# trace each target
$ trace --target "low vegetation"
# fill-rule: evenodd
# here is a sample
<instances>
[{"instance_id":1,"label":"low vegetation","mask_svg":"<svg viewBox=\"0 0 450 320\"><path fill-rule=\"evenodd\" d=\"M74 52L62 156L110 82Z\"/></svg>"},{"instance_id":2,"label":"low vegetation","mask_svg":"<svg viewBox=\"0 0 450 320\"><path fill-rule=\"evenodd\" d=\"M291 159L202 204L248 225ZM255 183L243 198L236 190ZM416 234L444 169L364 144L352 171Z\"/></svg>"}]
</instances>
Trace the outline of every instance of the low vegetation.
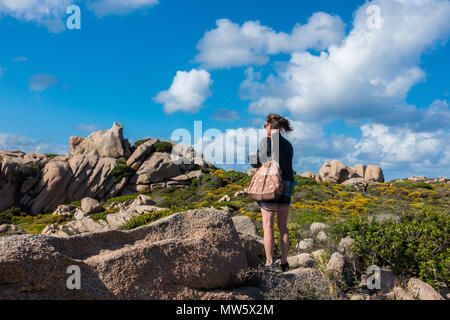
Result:
<instances>
[{"instance_id":1,"label":"low vegetation","mask_svg":"<svg viewBox=\"0 0 450 320\"><path fill-rule=\"evenodd\" d=\"M355 239L357 244L355 248L359 258L357 267L364 271L371 264L391 267L396 273L417 277L434 286L441 282L450 285L448 267L450 263L449 234L449 220L450 195L449 185L445 183L428 183L399 180L371 185L366 195L355 187L331 184L326 182L318 183L312 179L295 176L298 184L295 189L288 222L292 249L302 240L310 236L308 228L314 222L323 222L332 226L332 233L328 244L330 251L335 250L339 240L347 235ZM233 215L246 215L254 221L262 236L262 218L259 206L242 192L249 184L251 179L247 174L234 171L214 170L203 168L204 174L201 178L193 180L190 186L184 189L157 189L146 194L154 200L157 206L167 209L162 211L145 214L130 220L123 228L132 229L148 224L177 212L193 209L214 207L226 211ZM40 233L46 224L55 223L62 224L67 223L63 217L49 215L29 216L18 208L12 208L0 213L0 224L15 224L31 233ZM118 161L113 171L116 181L135 173L124 162ZM102 204L107 208L114 202L123 202L137 198L138 194L113 197ZM114 209L90 216L96 221L107 219L105 215L118 211ZM166 152L170 149L166 143L154 146L160 151ZM279 253L279 234L275 228L276 248ZM225 195L229 196L231 201L218 202ZM79 208L80 201L71 203Z\"/></svg>"},{"instance_id":2,"label":"low vegetation","mask_svg":"<svg viewBox=\"0 0 450 320\"><path fill-rule=\"evenodd\" d=\"M155 148L157 152L162 152L171 153L172 151L173 146L170 142L160 141L161 142L157 142L152 146Z\"/></svg>"},{"instance_id":3,"label":"low vegetation","mask_svg":"<svg viewBox=\"0 0 450 320\"><path fill-rule=\"evenodd\" d=\"M350 218L348 221L334 225L334 233L340 238L349 236L356 240L354 251L358 253L359 268L364 271L369 265L390 266L396 274L416 277L437 287L439 283L450 284L450 275L449 271L450 261L450 235L449 231L450 223L448 212L439 212L430 208L402 213L399 221L388 220L377 222L375 218L369 219L359 216Z\"/></svg>"},{"instance_id":4,"label":"low vegetation","mask_svg":"<svg viewBox=\"0 0 450 320\"><path fill-rule=\"evenodd\" d=\"M118 183L125 177L129 177L134 176L135 172L132 168L127 165L125 161L121 160L117 160L119 161L116 161L114 169L111 172L111 176L114 177L116 183Z\"/></svg>"}]
</instances>

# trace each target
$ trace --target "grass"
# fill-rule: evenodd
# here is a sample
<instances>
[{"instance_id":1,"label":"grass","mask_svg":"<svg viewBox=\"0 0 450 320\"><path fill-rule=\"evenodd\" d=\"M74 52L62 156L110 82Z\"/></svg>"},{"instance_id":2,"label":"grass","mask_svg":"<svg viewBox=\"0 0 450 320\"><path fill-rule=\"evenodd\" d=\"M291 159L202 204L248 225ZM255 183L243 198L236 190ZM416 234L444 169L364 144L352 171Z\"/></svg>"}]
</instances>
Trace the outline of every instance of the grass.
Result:
<instances>
[{"instance_id":1,"label":"grass","mask_svg":"<svg viewBox=\"0 0 450 320\"><path fill-rule=\"evenodd\" d=\"M114 208L114 209L105 210L105 211L99 213L93 214L88 217L92 218L95 222L102 220L106 221L106 217L107 215L119 212L119 210L118 208Z\"/></svg>"},{"instance_id":2,"label":"grass","mask_svg":"<svg viewBox=\"0 0 450 320\"><path fill-rule=\"evenodd\" d=\"M55 224L61 224L68 221L69 217L61 215L44 214L40 214L35 216L14 217L13 224L18 226L25 230L27 233L34 234L41 234L46 225Z\"/></svg>"}]
</instances>

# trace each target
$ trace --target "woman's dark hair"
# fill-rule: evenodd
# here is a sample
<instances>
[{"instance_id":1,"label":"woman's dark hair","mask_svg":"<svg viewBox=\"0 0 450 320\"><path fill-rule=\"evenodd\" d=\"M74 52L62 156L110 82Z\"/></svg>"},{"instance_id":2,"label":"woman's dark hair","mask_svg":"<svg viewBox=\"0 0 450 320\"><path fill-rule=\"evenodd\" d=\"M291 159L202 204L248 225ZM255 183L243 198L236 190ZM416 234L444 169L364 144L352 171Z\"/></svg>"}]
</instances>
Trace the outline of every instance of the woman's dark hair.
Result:
<instances>
[{"instance_id":1,"label":"woman's dark hair","mask_svg":"<svg viewBox=\"0 0 450 320\"><path fill-rule=\"evenodd\" d=\"M293 130L289 121L285 118L277 114L269 114L266 119L266 122L271 125L272 128L281 130L285 132L289 132L293 131Z\"/></svg>"}]
</instances>

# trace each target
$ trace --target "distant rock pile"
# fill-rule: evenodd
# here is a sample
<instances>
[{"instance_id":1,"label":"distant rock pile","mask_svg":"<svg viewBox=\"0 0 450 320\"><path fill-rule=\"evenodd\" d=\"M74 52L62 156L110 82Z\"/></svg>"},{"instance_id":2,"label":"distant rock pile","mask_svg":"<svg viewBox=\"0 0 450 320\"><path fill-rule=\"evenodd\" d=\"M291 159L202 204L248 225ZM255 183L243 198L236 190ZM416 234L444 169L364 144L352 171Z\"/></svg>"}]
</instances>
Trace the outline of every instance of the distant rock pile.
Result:
<instances>
[{"instance_id":1,"label":"distant rock pile","mask_svg":"<svg viewBox=\"0 0 450 320\"><path fill-rule=\"evenodd\" d=\"M362 164L359 164L353 167L349 167L337 160L334 160L327 162L323 165L318 174L310 171L305 172L300 176L314 179L318 182L324 181L337 184L358 185L367 185L368 182L383 182L385 181L382 169L378 166L372 165L367 166Z\"/></svg>"},{"instance_id":2,"label":"distant rock pile","mask_svg":"<svg viewBox=\"0 0 450 320\"><path fill-rule=\"evenodd\" d=\"M122 203L112 203L109 208L112 209L118 208L120 212L106 214L103 219L94 220L90 215L95 213L104 211L97 200L86 198L81 201L81 209L70 205L61 205L55 210L54 215L59 215L72 216L74 220L66 224L61 224L59 227L54 224L48 225L43 229L42 234L57 237L66 237L77 234L89 232L98 232L118 229L131 219L145 213L160 211L166 209L154 206L155 202L150 197L143 195L139 195L135 200L128 200Z\"/></svg>"},{"instance_id":3,"label":"distant rock pile","mask_svg":"<svg viewBox=\"0 0 450 320\"><path fill-rule=\"evenodd\" d=\"M148 191L153 189L170 187L181 188L189 185L191 180L202 176L201 166L212 167L201 155L195 152L193 148L170 142L164 142L171 145L171 152L167 150L158 151L154 145L161 141L157 139L149 140L137 147L130 147L128 140L124 139L122 134L123 128L120 124L115 123L111 129L104 131L94 132L86 138L78 137L70 137L70 145L72 154L60 156L31 153L26 154L19 151L0 151L0 211L15 205L27 208L34 214L54 211L59 205L70 203L88 197L99 200L107 199L122 194ZM128 170L124 174L120 174L124 167Z\"/></svg>"}]
</instances>

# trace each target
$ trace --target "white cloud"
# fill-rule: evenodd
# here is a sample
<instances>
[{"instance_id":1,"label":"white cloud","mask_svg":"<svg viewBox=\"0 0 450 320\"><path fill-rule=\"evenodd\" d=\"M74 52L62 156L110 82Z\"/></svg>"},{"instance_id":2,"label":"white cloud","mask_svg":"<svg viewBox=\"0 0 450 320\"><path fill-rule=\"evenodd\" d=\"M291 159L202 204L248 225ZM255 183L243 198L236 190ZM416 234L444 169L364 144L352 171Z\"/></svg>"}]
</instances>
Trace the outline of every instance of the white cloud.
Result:
<instances>
[{"instance_id":1,"label":"white cloud","mask_svg":"<svg viewBox=\"0 0 450 320\"><path fill-rule=\"evenodd\" d=\"M26 153L30 152L51 153L61 154L65 154L69 153L68 146L56 145L48 141L34 139L27 137L5 133L0 133L0 150L19 150Z\"/></svg>"},{"instance_id":2,"label":"white cloud","mask_svg":"<svg viewBox=\"0 0 450 320\"><path fill-rule=\"evenodd\" d=\"M87 3L86 7L94 12L98 16L126 14L136 10L148 8L158 4L158 0L90 0L86 1L76 0L0 0L0 16L10 16L20 21L28 23L30 22L47 27L50 32L57 33L66 30L65 20L68 15L66 13L68 6L75 4Z\"/></svg>"},{"instance_id":3,"label":"white cloud","mask_svg":"<svg viewBox=\"0 0 450 320\"><path fill-rule=\"evenodd\" d=\"M356 11L353 29L341 44L331 45L317 56L299 49L293 52L288 63L277 63L277 74L272 74L263 82L247 73L247 80L240 86L243 99L251 99L250 112L267 113L266 108L255 108L269 99L278 99L279 110L287 109L295 119L306 121L329 121L342 118L349 119L374 119L383 118L388 121L418 121L423 112L405 104L405 98L413 86L426 78L426 74L420 67L421 55L441 41L447 39L450 29L450 2L437 0L417 0L413 1L393 0L374 0L370 4L380 5L383 22L380 29L370 30L367 25L367 3Z\"/></svg>"},{"instance_id":4,"label":"white cloud","mask_svg":"<svg viewBox=\"0 0 450 320\"><path fill-rule=\"evenodd\" d=\"M117 15L129 13L138 9L145 9L154 6L160 2L157 0L100 0L96 1L88 1L88 8L94 12L98 16L112 15L115 14Z\"/></svg>"},{"instance_id":5,"label":"white cloud","mask_svg":"<svg viewBox=\"0 0 450 320\"><path fill-rule=\"evenodd\" d=\"M290 34L282 32L277 32L266 26L261 25L259 21L248 21L241 26L227 19L216 20L217 28L207 32L197 45L199 52L195 59L199 63L206 68L222 68L237 67L249 65L265 65L269 60L269 55L284 53L291 53L295 51L303 51L307 49L323 50L334 44L338 44L345 37L345 26L340 18L319 11L309 18L308 23L304 25L297 24Z\"/></svg>"},{"instance_id":6,"label":"white cloud","mask_svg":"<svg viewBox=\"0 0 450 320\"><path fill-rule=\"evenodd\" d=\"M210 86L214 83L211 79L210 75L207 71L203 70L192 69L190 72L182 71L178 71L174 78L169 90L160 92L153 100L158 103L164 104L164 111L169 114L171 114L177 111L198 112L203 103L211 94Z\"/></svg>"},{"instance_id":7,"label":"white cloud","mask_svg":"<svg viewBox=\"0 0 450 320\"><path fill-rule=\"evenodd\" d=\"M43 25L47 27L49 31L57 33L62 31L66 28L62 19L68 6L73 3L73 0L0 0L0 15L7 15L24 22L33 22L39 25Z\"/></svg>"},{"instance_id":8,"label":"white cloud","mask_svg":"<svg viewBox=\"0 0 450 320\"><path fill-rule=\"evenodd\" d=\"M360 163L368 165L377 165L382 168L387 179L408 177L414 175L425 175L431 177L450 176L450 150L447 146L450 139L449 131L442 130L435 132L425 132L417 133L408 129L397 127L391 127L379 124L367 124L360 127L362 134L361 138L346 137L342 135L336 135L326 136L321 126L317 124L292 121L293 132L284 135L292 144L294 148L294 168L300 174L306 171L312 171L317 173L325 162L336 159L349 166L353 166ZM217 148L223 151L223 159L238 159L237 155L243 155L247 156L249 152L256 151L244 144L242 138L250 130L258 130L254 128L237 128L218 135L211 139L204 138L203 147ZM265 130L259 130L259 141L265 136ZM246 169L238 166L224 166L219 163L221 167Z\"/></svg>"},{"instance_id":9,"label":"white cloud","mask_svg":"<svg viewBox=\"0 0 450 320\"><path fill-rule=\"evenodd\" d=\"M46 90L52 86L58 84L59 80L54 76L49 74L39 74L31 77L29 81L30 86L30 90L33 91L41 92Z\"/></svg>"}]
</instances>

